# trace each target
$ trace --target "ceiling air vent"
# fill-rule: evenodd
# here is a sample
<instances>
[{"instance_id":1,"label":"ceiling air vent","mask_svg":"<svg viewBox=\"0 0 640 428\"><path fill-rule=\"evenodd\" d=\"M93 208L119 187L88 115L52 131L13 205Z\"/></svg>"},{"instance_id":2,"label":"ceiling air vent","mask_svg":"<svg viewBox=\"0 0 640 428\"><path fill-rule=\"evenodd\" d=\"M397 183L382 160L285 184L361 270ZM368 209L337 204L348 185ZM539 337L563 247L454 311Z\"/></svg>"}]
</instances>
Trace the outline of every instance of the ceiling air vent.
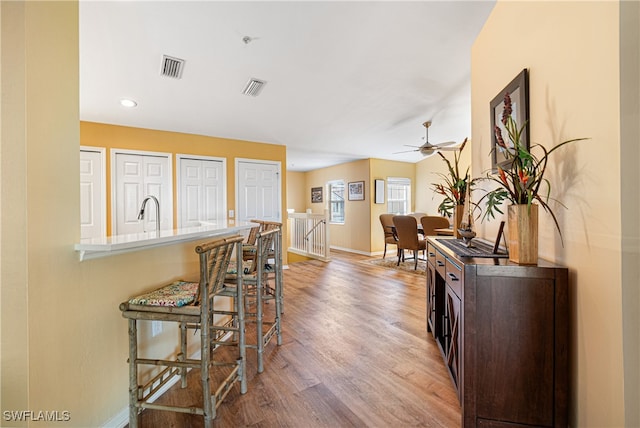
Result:
<instances>
[{"instance_id":1,"label":"ceiling air vent","mask_svg":"<svg viewBox=\"0 0 640 428\"><path fill-rule=\"evenodd\" d=\"M185 60L177 58L166 55L163 55L162 59L161 70L161 75L168 77L179 79L181 78Z\"/></svg>"},{"instance_id":2,"label":"ceiling air vent","mask_svg":"<svg viewBox=\"0 0 640 428\"><path fill-rule=\"evenodd\" d=\"M267 82L265 81L253 78L250 78L242 92L242 94L250 96L258 96L261 91L263 87Z\"/></svg>"}]
</instances>

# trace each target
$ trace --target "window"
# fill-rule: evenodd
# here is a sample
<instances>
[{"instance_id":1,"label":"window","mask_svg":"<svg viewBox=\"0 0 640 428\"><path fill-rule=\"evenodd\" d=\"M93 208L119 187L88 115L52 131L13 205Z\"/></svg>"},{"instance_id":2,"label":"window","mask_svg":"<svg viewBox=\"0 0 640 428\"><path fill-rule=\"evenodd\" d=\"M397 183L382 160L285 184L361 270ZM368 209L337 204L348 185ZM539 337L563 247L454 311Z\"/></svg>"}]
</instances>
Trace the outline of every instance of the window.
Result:
<instances>
[{"instance_id":1,"label":"window","mask_svg":"<svg viewBox=\"0 0 640 428\"><path fill-rule=\"evenodd\" d=\"M411 202L411 179L406 178L387 177L387 196L388 212L400 215L406 214L410 212Z\"/></svg>"},{"instance_id":2,"label":"window","mask_svg":"<svg viewBox=\"0 0 640 428\"><path fill-rule=\"evenodd\" d=\"M345 188L344 181L341 180L337 181L333 181L328 183L329 189L330 217L330 223L344 223L344 217L345 219L344 211L345 207L344 202Z\"/></svg>"}]
</instances>

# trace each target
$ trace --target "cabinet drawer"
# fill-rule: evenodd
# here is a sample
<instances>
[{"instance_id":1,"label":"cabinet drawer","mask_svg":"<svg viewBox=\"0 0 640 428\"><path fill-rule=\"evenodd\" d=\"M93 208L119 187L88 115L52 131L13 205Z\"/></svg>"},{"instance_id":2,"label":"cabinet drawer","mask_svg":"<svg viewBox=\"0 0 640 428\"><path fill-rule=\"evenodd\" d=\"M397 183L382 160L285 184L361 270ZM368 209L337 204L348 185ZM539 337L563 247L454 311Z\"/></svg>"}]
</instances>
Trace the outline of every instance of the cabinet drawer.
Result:
<instances>
[{"instance_id":1,"label":"cabinet drawer","mask_svg":"<svg viewBox=\"0 0 640 428\"><path fill-rule=\"evenodd\" d=\"M462 275L462 271L460 267L459 267L448 259L446 259L446 272L445 281L457 295L460 299L462 295L461 293L463 280Z\"/></svg>"},{"instance_id":2,"label":"cabinet drawer","mask_svg":"<svg viewBox=\"0 0 640 428\"><path fill-rule=\"evenodd\" d=\"M431 265L436 266L436 251L432 244L429 243L427 246L427 260Z\"/></svg>"},{"instance_id":3,"label":"cabinet drawer","mask_svg":"<svg viewBox=\"0 0 640 428\"><path fill-rule=\"evenodd\" d=\"M435 266L437 271L443 279L444 278L446 277L446 258L441 252L436 250L435 253Z\"/></svg>"}]
</instances>

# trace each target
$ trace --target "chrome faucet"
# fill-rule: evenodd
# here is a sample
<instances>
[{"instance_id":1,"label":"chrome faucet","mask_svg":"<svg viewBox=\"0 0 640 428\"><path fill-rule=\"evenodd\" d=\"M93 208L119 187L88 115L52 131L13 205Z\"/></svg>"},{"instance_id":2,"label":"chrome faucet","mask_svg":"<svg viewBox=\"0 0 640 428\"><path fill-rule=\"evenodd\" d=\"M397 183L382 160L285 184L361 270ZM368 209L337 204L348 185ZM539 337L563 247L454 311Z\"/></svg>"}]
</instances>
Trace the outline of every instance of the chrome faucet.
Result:
<instances>
[{"instance_id":1,"label":"chrome faucet","mask_svg":"<svg viewBox=\"0 0 640 428\"><path fill-rule=\"evenodd\" d=\"M149 195L145 198L142 203L138 216L138 220L142 220L144 219L146 203L151 199L155 203L156 213L156 232L159 236L160 230L160 216L159 203L158 199L154 196Z\"/></svg>"}]
</instances>

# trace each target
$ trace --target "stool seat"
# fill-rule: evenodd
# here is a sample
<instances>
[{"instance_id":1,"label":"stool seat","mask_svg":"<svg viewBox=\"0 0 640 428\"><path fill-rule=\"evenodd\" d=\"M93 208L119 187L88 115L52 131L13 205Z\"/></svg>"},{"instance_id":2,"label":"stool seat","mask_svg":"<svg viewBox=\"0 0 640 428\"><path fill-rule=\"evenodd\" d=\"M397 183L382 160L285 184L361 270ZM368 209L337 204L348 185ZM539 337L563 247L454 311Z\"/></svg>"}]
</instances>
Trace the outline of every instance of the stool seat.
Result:
<instances>
[{"instance_id":1,"label":"stool seat","mask_svg":"<svg viewBox=\"0 0 640 428\"><path fill-rule=\"evenodd\" d=\"M194 303L198 291L199 283L195 282L177 281L166 286L148 293L129 299L128 303L133 305L142 306L158 306L179 307Z\"/></svg>"}]
</instances>

